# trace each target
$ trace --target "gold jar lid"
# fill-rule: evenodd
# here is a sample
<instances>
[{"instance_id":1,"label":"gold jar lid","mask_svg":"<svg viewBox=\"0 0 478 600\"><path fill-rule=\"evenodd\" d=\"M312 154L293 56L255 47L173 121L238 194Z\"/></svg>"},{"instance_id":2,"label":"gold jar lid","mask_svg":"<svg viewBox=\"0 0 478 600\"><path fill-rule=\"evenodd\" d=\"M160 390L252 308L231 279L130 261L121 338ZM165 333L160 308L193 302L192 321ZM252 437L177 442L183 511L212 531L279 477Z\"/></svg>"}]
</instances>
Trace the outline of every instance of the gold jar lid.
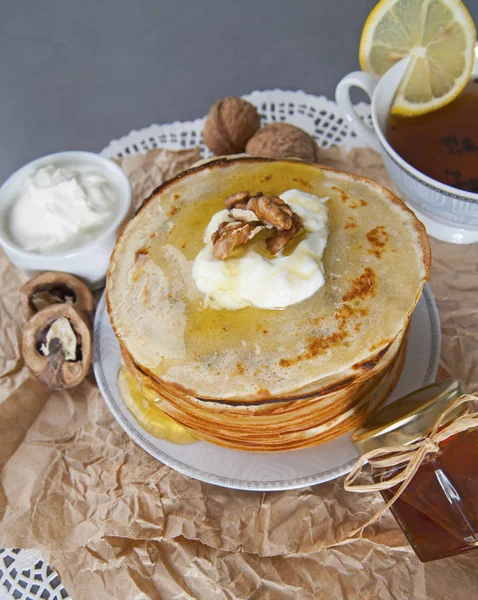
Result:
<instances>
[{"instance_id":1,"label":"gold jar lid","mask_svg":"<svg viewBox=\"0 0 478 600\"><path fill-rule=\"evenodd\" d=\"M361 455L378 448L404 445L413 443L431 431L438 416L450 406L462 393L459 383L453 379L448 378L419 389L385 406L371 415L352 435L352 441ZM463 405L450 412L443 424L447 424L464 412L466 409Z\"/></svg>"}]
</instances>

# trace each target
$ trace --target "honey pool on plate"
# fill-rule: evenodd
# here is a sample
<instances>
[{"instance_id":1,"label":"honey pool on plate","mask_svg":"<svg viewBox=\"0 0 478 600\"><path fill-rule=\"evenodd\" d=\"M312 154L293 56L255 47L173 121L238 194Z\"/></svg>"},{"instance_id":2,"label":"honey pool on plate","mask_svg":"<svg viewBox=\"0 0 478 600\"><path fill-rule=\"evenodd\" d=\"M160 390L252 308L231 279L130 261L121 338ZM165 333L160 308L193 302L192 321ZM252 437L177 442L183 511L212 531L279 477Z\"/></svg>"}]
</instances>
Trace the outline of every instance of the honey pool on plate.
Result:
<instances>
[{"instance_id":1,"label":"honey pool on plate","mask_svg":"<svg viewBox=\"0 0 478 600\"><path fill-rule=\"evenodd\" d=\"M451 103L438 110L415 117L409 117L390 115L387 124L386 137L393 148L404 160L424 174L444 184L470 192L478 193L478 78L474 77L468 84L460 95Z\"/></svg>"}]
</instances>

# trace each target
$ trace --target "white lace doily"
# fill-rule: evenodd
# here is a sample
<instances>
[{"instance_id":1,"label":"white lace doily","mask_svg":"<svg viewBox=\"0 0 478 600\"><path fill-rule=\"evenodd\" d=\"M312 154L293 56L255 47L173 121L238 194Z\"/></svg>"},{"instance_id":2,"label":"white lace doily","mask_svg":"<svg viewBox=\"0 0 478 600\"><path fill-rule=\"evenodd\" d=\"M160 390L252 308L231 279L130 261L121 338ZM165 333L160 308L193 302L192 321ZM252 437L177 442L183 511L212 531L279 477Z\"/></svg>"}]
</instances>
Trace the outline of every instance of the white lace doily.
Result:
<instances>
[{"instance_id":1,"label":"white lace doily","mask_svg":"<svg viewBox=\"0 0 478 600\"><path fill-rule=\"evenodd\" d=\"M349 147L362 146L363 142L354 134L345 119L339 114L336 103L322 96L318 97L299 91L274 91L256 91L243 97L256 106L261 116L262 124L277 121L285 121L301 128L314 137L318 145L325 148L336 145L343 145ZM44 561L40 553L32 550L6 549L0 551L0 600L13 598L27 600L42 598L46 600L59 600L70 598L56 574ZM150 149L162 147L174 150L199 146L203 157L209 157L210 153L204 145L202 138L204 119L197 119L189 122L179 122L163 125L153 125L140 130L135 130L120 139L113 141L100 153L107 157L118 157L129 154L145 153ZM363 120L370 124L370 105L363 103L356 105L356 110Z\"/></svg>"},{"instance_id":2,"label":"white lace doily","mask_svg":"<svg viewBox=\"0 0 478 600\"><path fill-rule=\"evenodd\" d=\"M243 97L255 105L260 113L262 124L277 121L285 121L306 131L314 137L318 145L325 148L335 145L344 145L348 147L364 146L344 118L339 114L336 103L322 96L318 97L299 91L290 91L272 90L270 91L256 91ZM212 156L202 141L202 133L204 118L186 122L176 122L166 125L153 125L140 130L133 130L127 135L117 140L113 140L101 153L107 157L118 157L128 154L144 153L153 148L162 147L174 150L199 146L203 157ZM356 106L357 113L367 122L371 124L369 104L361 103Z\"/></svg>"}]
</instances>

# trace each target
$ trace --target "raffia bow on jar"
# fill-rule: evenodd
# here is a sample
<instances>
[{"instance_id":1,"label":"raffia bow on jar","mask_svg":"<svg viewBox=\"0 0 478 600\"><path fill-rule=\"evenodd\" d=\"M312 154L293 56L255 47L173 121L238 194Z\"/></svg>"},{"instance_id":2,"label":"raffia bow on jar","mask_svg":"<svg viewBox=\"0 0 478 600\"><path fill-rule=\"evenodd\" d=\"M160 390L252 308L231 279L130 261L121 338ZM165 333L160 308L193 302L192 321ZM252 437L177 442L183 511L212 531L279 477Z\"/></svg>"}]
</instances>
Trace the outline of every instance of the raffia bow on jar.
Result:
<instances>
[{"instance_id":1,"label":"raffia bow on jar","mask_svg":"<svg viewBox=\"0 0 478 600\"><path fill-rule=\"evenodd\" d=\"M390 508L420 560L424 562L457 554L478 548L478 411L476 407L478 395L462 393L458 382L448 379L430 385L408 395L376 412L352 435L352 440L361 455L352 471L345 479L344 487L347 491L361 493L380 491L387 503L363 525L348 534L348 538L361 534L365 528L378 520ZM356 483L360 476L365 474L367 463L371 470L373 483Z\"/></svg>"}]
</instances>

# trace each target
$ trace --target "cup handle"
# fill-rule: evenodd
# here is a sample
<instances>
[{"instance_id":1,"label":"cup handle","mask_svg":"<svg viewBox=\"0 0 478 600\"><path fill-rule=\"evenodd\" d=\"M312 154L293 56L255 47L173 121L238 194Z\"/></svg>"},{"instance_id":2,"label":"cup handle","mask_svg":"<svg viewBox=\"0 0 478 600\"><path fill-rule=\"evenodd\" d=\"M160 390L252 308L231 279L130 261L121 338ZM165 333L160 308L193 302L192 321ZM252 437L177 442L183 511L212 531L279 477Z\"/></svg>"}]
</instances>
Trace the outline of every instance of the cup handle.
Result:
<instances>
[{"instance_id":1,"label":"cup handle","mask_svg":"<svg viewBox=\"0 0 478 600\"><path fill-rule=\"evenodd\" d=\"M377 136L372 128L364 123L356 113L350 98L350 88L357 87L366 92L371 100L378 81L374 77L361 71L356 71L344 76L337 86L335 95L337 104L341 112L346 118L358 136L362 138L367 145L380 152L380 144Z\"/></svg>"}]
</instances>

